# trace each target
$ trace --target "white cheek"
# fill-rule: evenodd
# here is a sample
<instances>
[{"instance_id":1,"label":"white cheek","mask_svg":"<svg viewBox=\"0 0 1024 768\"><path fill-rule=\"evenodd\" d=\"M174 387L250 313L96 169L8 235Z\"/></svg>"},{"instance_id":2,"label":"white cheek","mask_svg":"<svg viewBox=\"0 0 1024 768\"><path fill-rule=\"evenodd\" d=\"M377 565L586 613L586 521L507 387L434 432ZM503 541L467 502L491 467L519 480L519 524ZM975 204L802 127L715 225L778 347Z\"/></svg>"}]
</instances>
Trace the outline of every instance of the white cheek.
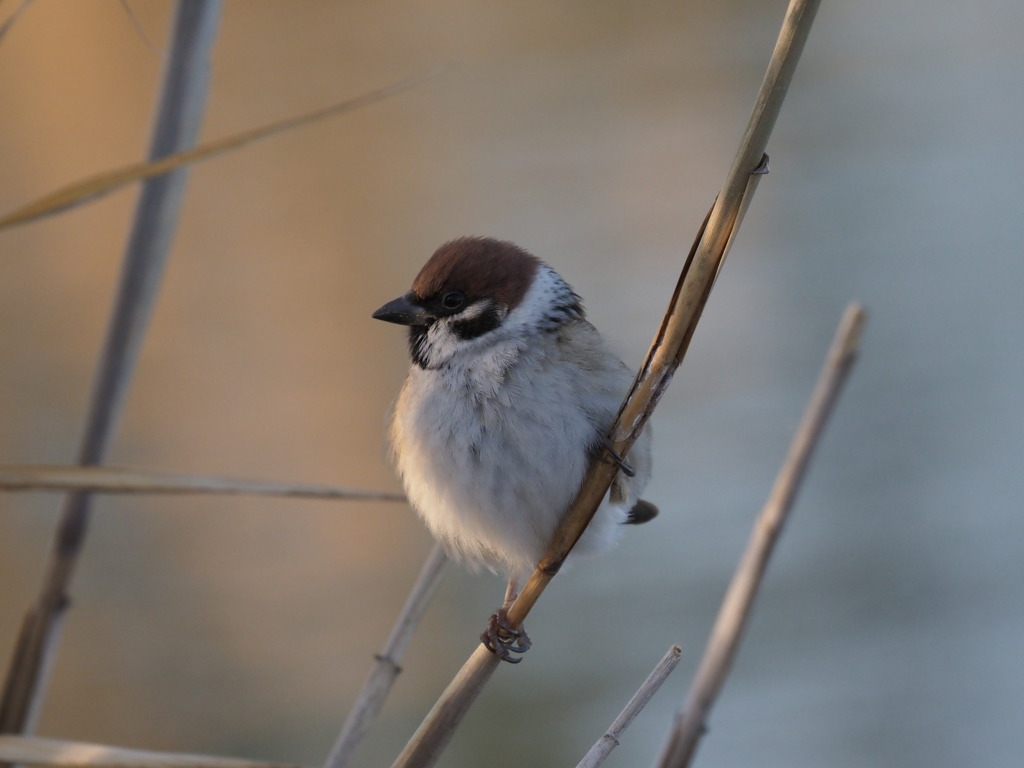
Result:
<instances>
[{"instance_id":1,"label":"white cheek","mask_svg":"<svg viewBox=\"0 0 1024 768\"><path fill-rule=\"evenodd\" d=\"M493 307L493 302L486 300L478 300L458 314L438 320L428 328L425 348L428 367L435 368L452 361L457 357L464 360L473 358L498 341L507 337L502 324L507 314L507 310L499 310L499 328L474 339L462 339L452 328L452 323L471 321L475 320Z\"/></svg>"},{"instance_id":2,"label":"white cheek","mask_svg":"<svg viewBox=\"0 0 1024 768\"><path fill-rule=\"evenodd\" d=\"M460 340L454 334L446 321L439 321L431 325L427 332L425 349L428 362L431 367L435 367L447 361L455 354Z\"/></svg>"},{"instance_id":3,"label":"white cheek","mask_svg":"<svg viewBox=\"0 0 1024 768\"><path fill-rule=\"evenodd\" d=\"M493 302L486 300L478 300L471 304L458 314L446 319L440 322L447 322L451 320L474 320L481 316L491 306Z\"/></svg>"}]
</instances>

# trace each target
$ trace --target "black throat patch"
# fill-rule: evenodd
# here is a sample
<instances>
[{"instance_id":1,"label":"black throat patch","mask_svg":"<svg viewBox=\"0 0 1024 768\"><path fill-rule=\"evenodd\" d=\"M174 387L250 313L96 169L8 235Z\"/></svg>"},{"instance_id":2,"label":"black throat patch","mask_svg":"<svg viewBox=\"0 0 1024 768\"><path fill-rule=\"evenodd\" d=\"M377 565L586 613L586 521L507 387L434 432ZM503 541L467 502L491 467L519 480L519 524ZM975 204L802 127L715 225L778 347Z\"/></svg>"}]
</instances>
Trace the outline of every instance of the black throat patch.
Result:
<instances>
[{"instance_id":1,"label":"black throat patch","mask_svg":"<svg viewBox=\"0 0 1024 768\"><path fill-rule=\"evenodd\" d=\"M428 326L409 326L409 346L411 358L414 364L423 369L429 368L427 357L427 338Z\"/></svg>"}]
</instances>

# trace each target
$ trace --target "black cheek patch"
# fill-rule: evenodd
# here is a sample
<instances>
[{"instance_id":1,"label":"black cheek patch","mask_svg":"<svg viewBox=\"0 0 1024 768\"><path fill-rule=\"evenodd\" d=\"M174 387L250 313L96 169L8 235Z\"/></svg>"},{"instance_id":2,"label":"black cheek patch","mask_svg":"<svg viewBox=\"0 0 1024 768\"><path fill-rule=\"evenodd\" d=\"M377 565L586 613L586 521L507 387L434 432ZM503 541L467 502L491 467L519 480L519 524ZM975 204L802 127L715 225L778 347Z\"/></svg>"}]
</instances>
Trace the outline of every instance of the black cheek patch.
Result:
<instances>
[{"instance_id":1,"label":"black cheek patch","mask_svg":"<svg viewBox=\"0 0 1024 768\"><path fill-rule=\"evenodd\" d=\"M491 306L474 318L452 322L450 327L455 335L462 340L468 340L477 338L499 326L502 320L502 314L497 307Z\"/></svg>"},{"instance_id":2,"label":"black cheek patch","mask_svg":"<svg viewBox=\"0 0 1024 768\"><path fill-rule=\"evenodd\" d=\"M409 331L409 340L410 354L414 363L421 368L427 368L426 349L426 345L428 326L410 326Z\"/></svg>"}]
</instances>

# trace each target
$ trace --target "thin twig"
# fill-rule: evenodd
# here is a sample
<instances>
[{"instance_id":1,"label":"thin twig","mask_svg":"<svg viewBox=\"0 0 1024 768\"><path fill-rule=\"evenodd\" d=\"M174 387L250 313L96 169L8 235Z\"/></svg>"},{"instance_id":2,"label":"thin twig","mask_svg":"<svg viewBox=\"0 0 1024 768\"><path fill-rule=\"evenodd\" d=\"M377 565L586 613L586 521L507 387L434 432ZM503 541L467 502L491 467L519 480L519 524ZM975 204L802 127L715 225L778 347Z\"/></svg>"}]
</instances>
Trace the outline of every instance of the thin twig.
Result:
<instances>
[{"instance_id":1,"label":"thin twig","mask_svg":"<svg viewBox=\"0 0 1024 768\"><path fill-rule=\"evenodd\" d=\"M418 577L384 647L375 657L376 661L325 763L325 768L343 768L348 765L353 753L382 707L387 696L401 669L400 663L416 629L424 616L427 607L437 589L447 559L443 549L439 544L435 544Z\"/></svg>"},{"instance_id":2,"label":"thin twig","mask_svg":"<svg viewBox=\"0 0 1024 768\"><path fill-rule=\"evenodd\" d=\"M684 355L718 273L766 164L765 149L818 5L817 0L792 0L741 144L725 182L685 264L667 313L608 438L611 447L619 457L627 454L671 380ZM392 768L427 768L435 764L464 715L468 711L498 664L497 657L481 645L477 648L450 683L395 762ZM607 492L617 468L611 462L595 461L549 548L507 614L509 625L520 626L586 527Z\"/></svg>"},{"instance_id":3,"label":"thin twig","mask_svg":"<svg viewBox=\"0 0 1024 768\"><path fill-rule=\"evenodd\" d=\"M826 422L852 367L865 317L864 309L852 303L845 312L808 405L769 497L756 523L748 544L724 599L683 710L675 718L673 728L658 764L659 768L682 768L689 764L705 726L708 715L729 671L769 559Z\"/></svg>"},{"instance_id":4,"label":"thin twig","mask_svg":"<svg viewBox=\"0 0 1024 768\"><path fill-rule=\"evenodd\" d=\"M0 42L3 39L13 26L16 21L20 16L28 7L31 4L32 0L23 0L22 2L14 11L0 26Z\"/></svg>"},{"instance_id":5,"label":"thin twig","mask_svg":"<svg viewBox=\"0 0 1024 768\"><path fill-rule=\"evenodd\" d=\"M165 52L159 50L151 40L142 26L137 16L126 0L120 0L120 4L125 14L141 40L148 49L162 59L165 57Z\"/></svg>"},{"instance_id":6,"label":"thin twig","mask_svg":"<svg viewBox=\"0 0 1024 768\"><path fill-rule=\"evenodd\" d=\"M596 768L602 764L614 748L618 746L620 737L661 686L677 665L681 657L681 650L679 646L673 645L658 663L612 724L578 764L576 768Z\"/></svg>"},{"instance_id":7,"label":"thin twig","mask_svg":"<svg viewBox=\"0 0 1024 768\"><path fill-rule=\"evenodd\" d=\"M51 491L86 491L92 493L131 494L237 494L299 498L397 502L406 501L403 494L379 491L370 491L315 484L257 481L211 476L182 475L108 467L88 467L61 465L0 465L0 492Z\"/></svg>"},{"instance_id":8,"label":"thin twig","mask_svg":"<svg viewBox=\"0 0 1024 768\"><path fill-rule=\"evenodd\" d=\"M176 223L186 177L184 170L148 180L142 190L126 252L116 304L108 330L79 457L79 464L94 465L103 462L120 413L150 313ZM89 494L76 492L68 497L55 537L41 592L36 603L26 615L7 677L0 709L0 732L22 732L31 729L44 686L47 661L55 647L58 627L68 604L67 589L83 543L89 515ZM162 92L149 155L156 158L179 151L195 142L205 105L209 78L209 55L215 37L221 0L178 0L171 51L165 70Z\"/></svg>"},{"instance_id":9,"label":"thin twig","mask_svg":"<svg viewBox=\"0 0 1024 768\"><path fill-rule=\"evenodd\" d=\"M440 66L426 72L321 109L247 130L141 163L132 164L94 175L60 188L0 217L0 230L31 222L100 198L128 184L161 176L168 173L240 148L256 141L289 131L302 126L360 109L410 89L443 71L446 67Z\"/></svg>"}]
</instances>

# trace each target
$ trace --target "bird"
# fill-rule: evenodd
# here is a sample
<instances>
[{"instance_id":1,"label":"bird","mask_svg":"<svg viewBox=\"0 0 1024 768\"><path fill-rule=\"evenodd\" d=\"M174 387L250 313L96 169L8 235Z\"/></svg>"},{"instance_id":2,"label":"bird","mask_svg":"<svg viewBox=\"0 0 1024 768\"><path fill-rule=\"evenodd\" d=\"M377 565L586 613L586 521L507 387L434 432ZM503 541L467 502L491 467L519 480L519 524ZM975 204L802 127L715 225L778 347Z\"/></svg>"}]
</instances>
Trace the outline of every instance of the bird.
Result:
<instances>
[{"instance_id":1,"label":"bird","mask_svg":"<svg viewBox=\"0 0 1024 768\"><path fill-rule=\"evenodd\" d=\"M474 236L456 238L438 247L413 280L411 290L374 311L372 318L407 327L411 367L391 411L389 435L393 459L410 504L450 557L474 570L485 568L508 576L505 598L480 639L501 659L516 664L532 643L524 629L510 626L506 616L520 585L538 563L581 486L592 460L603 457L620 465L610 489L570 556L603 552L618 543L624 525L646 522L658 514L655 505L639 498L651 476L651 430L647 426L623 458L611 451L607 436L634 376L586 317L582 301L569 284L551 267L513 242Z\"/></svg>"}]
</instances>

